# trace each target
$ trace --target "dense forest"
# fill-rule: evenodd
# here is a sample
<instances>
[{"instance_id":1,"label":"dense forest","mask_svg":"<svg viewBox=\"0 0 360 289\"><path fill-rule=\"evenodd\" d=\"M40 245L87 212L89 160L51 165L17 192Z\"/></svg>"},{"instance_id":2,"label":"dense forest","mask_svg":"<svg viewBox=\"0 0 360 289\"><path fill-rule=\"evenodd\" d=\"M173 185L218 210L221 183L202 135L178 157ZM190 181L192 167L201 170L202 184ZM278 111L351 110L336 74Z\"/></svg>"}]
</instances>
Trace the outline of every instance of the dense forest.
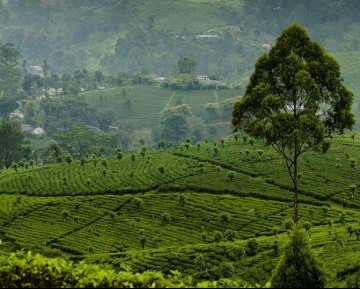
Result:
<instances>
[{"instance_id":1,"label":"dense forest","mask_svg":"<svg viewBox=\"0 0 360 289\"><path fill-rule=\"evenodd\" d=\"M360 57L360 2L355 0L314 1L298 0L183 0L103 0L0 0L0 287L288 287L360 287L359 259L360 223L359 173Z\"/></svg>"}]
</instances>

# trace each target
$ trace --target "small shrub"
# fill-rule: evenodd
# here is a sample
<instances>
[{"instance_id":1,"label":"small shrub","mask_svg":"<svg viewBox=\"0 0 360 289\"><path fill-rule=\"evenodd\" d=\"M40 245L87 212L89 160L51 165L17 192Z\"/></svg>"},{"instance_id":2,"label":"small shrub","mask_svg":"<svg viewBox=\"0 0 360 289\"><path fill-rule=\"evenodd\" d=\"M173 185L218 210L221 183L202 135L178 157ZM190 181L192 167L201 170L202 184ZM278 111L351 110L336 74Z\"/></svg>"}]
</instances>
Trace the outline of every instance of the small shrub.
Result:
<instances>
[{"instance_id":1,"label":"small shrub","mask_svg":"<svg viewBox=\"0 0 360 289\"><path fill-rule=\"evenodd\" d=\"M228 178L232 181L236 176L236 173L233 171L229 171L227 174Z\"/></svg>"},{"instance_id":2,"label":"small shrub","mask_svg":"<svg viewBox=\"0 0 360 289\"><path fill-rule=\"evenodd\" d=\"M251 256L255 256L258 253L259 249L259 244L256 239L252 238L247 241L246 250L247 255Z\"/></svg>"},{"instance_id":3,"label":"small shrub","mask_svg":"<svg viewBox=\"0 0 360 289\"><path fill-rule=\"evenodd\" d=\"M235 273L235 268L233 264L228 262L224 262L220 264L219 269L221 277L226 278L231 278Z\"/></svg>"},{"instance_id":4,"label":"small shrub","mask_svg":"<svg viewBox=\"0 0 360 289\"><path fill-rule=\"evenodd\" d=\"M221 232L219 231L215 231L214 236L214 242L219 243L223 238L223 236Z\"/></svg>"},{"instance_id":5,"label":"small shrub","mask_svg":"<svg viewBox=\"0 0 360 289\"><path fill-rule=\"evenodd\" d=\"M142 204L143 204L143 200L142 199L138 197L134 197L132 201L137 209L141 208Z\"/></svg>"},{"instance_id":6,"label":"small shrub","mask_svg":"<svg viewBox=\"0 0 360 289\"><path fill-rule=\"evenodd\" d=\"M231 215L227 212L223 212L220 214L220 218L222 222L229 222L231 219Z\"/></svg>"},{"instance_id":7,"label":"small shrub","mask_svg":"<svg viewBox=\"0 0 360 289\"><path fill-rule=\"evenodd\" d=\"M168 213L162 213L161 216L162 223L165 225L169 223L170 223L171 219L171 215Z\"/></svg>"},{"instance_id":8,"label":"small shrub","mask_svg":"<svg viewBox=\"0 0 360 289\"><path fill-rule=\"evenodd\" d=\"M186 201L186 197L184 193L181 193L178 197L179 204L183 206L185 205Z\"/></svg>"},{"instance_id":9,"label":"small shrub","mask_svg":"<svg viewBox=\"0 0 360 289\"><path fill-rule=\"evenodd\" d=\"M234 230L229 229L225 231L225 236L228 240L233 242L235 240L236 236L236 231Z\"/></svg>"}]
</instances>

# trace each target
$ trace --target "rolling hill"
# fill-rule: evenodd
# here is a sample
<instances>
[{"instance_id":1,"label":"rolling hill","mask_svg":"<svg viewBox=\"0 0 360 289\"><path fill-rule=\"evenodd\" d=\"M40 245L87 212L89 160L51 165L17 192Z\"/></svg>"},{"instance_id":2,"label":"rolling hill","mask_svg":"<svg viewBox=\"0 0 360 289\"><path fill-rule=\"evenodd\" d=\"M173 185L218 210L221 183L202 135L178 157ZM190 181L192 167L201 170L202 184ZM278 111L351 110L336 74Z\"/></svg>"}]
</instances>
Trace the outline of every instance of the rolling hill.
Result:
<instances>
[{"instance_id":1,"label":"rolling hill","mask_svg":"<svg viewBox=\"0 0 360 289\"><path fill-rule=\"evenodd\" d=\"M280 254L288 237L284 224L292 215L292 200L291 183L281 159L273 150L259 142L245 142L242 138L195 144L183 144L177 148L169 148L148 152L143 156L137 153L125 154L123 158L110 157L99 159L96 163L92 158L82 165L80 161L15 170L0 170L1 214L1 252L6 255L13 250L23 248L46 254L65 256L75 261L84 260L89 263L110 264L115 267L130 266L135 272L158 270L168 274L172 270L178 270L200 281L221 278L223 263L231 263L238 277L252 284L266 284L277 262L279 253L273 253L274 232L278 230ZM360 197L358 192L352 193L350 185L360 186L358 168L351 169L349 158L358 158L360 147L360 135L356 134L353 141L350 134L334 138L330 152L323 154L313 152L305 155L301 161L300 212L302 224L311 222L311 246L324 264L330 286L343 286L348 278L358 270L359 245L354 234L350 237L346 230L347 226L359 226ZM259 245L258 252L253 256L247 253L248 241L254 237ZM200 254L204 259L204 266L198 266L195 260ZM341 207L342 198L347 198L349 203L346 209ZM236 172L231 180L229 172Z\"/></svg>"}]
</instances>

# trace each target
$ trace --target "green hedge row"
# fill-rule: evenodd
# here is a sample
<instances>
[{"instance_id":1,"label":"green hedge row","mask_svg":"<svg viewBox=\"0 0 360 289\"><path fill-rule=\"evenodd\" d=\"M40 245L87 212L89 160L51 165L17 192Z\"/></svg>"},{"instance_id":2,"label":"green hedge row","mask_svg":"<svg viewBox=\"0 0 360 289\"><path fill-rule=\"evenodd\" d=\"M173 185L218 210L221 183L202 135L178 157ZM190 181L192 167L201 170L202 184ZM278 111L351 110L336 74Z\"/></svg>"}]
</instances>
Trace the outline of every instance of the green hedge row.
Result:
<instances>
[{"instance_id":1,"label":"green hedge row","mask_svg":"<svg viewBox=\"0 0 360 289\"><path fill-rule=\"evenodd\" d=\"M182 277L180 272L174 271L165 277L162 272L148 271L141 273L132 273L130 269L125 267L125 271L116 272L115 270L107 268L103 268L98 265L88 265L81 261L78 265L60 258L48 259L39 254L34 255L30 252L19 251L7 257L0 256L0 287L5 288L108 288L143 288L147 287L156 288L162 288L166 287L175 288L186 288L193 287L204 288L241 287L249 287L249 285L243 281L235 281L226 279L217 281L207 281L195 284L190 277Z\"/></svg>"}]
</instances>

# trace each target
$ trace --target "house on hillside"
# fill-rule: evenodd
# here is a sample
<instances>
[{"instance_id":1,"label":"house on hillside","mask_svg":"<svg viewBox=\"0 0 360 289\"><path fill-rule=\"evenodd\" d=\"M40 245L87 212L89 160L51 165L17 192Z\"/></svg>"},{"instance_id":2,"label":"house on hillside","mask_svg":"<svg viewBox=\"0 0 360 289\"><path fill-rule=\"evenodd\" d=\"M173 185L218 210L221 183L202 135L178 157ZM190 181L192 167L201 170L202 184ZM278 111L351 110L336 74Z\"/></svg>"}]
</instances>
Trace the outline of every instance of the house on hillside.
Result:
<instances>
[{"instance_id":1,"label":"house on hillside","mask_svg":"<svg viewBox=\"0 0 360 289\"><path fill-rule=\"evenodd\" d=\"M197 79L201 81L205 81L210 80L209 76L207 75L197 75Z\"/></svg>"},{"instance_id":2,"label":"house on hillside","mask_svg":"<svg viewBox=\"0 0 360 289\"><path fill-rule=\"evenodd\" d=\"M263 47L261 48L270 49L271 48L271 44L265 43L261 45Z\"/></svg>"},{"instance_id":3,"label":"house on hillside","mask_svg":"<svg viewBox=\"0 0 360 289\"><path fill-rule=\"evenodd\" d=\"M240 32L241 30L239 26L230 26L228 27L229 31L234 32Z\"/></svg>"},{"instance_id":4,"label":"house on hillside","mask_svg":"<svg viewBox=\"0 0 360 289\"><path fill-rule=\"evenodd\" d=\"M55 88L48 88L48 94L51 96L57 93L57 89Z\"/></svg>"},{"instance_id":5,"label":"house on hillside","mask_svg":"<svg viewBox=\"0 0 360 289\"><path fill-rule=\"evenodd\" d=\"M200 34L202 35L197 35L195 36L197 40L198 39L209 39L218 38L218 37L217 35L205 34Z\"/></svg>"},{"instance_id":6,"label":"house on hillside","mask_svg":"<svg viewBox=\"0 0 360 289\"><path fill-rule=\"evenodd\" d=\"M21 130L24 132L32 133L34 129L31 125L25 124L21 124Z\"/></svg>"},{"instance_id":7,"label":"house on hillside","mask_svg":"<svg viewBox=\"0 0 360 289\"><path fill-rule=\"evenodd\" d=\"M293 112L294 108L294 106L293 105L289 105L289 103L286 107L286 111L289 112ZM316 115L319 116L323 115L323 111L320 109L319 109L316 111ZM301 111L305 109L304 105L300 105L300 107L296 107L296 109Z\"/></svg>"},{"instance_id":8,"label":"house on hillside","mask_svg":"<svg viewBox=\"0 0 360 289\"><path fill-rule=\"evenodd\" d=\"M35 74L43 75L43 70L42 66L38 65L35 65L31 66L32 73Z\"/></svg>"},{"instance_id":9,"label":"house on hillside","mask_svg":"<svg viewBox=\"0 0 360 289\"><path fill-rule=\"evenodd\" d=\"M10 117L11 119L16 118L24 119L22 118L24 118L24 114L18 110L17 110L14 112L10 113Z\"/></svg>"},{"instance_id":10,"label":"house on hillside","mask_svg":"<svg viewBox=\"0 0 360 289\"><path fill-rule=\"evenodd\" d=\"M36 128L31 132L36 135L41 135L45 133L45 130L43 128L39 127Z\"/></svg>"}]
</instances>

